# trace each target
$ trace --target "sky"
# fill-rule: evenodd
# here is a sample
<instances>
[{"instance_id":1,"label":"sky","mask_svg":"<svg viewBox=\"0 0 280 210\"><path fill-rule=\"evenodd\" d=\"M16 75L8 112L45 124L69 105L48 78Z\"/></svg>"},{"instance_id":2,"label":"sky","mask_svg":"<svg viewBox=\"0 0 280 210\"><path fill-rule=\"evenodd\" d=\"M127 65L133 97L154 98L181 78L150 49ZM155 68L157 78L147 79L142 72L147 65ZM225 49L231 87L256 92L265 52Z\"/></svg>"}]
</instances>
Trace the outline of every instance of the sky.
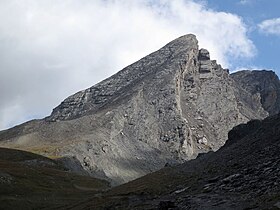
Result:
<instances>
[{"instance_id":1,"label":"sky","mask_svg":"<svg viewBox=\"0 0 280 210\"><path fill-rule=\"evenodd\" d=\"M280 45L280 0L115 0L0 0L0 130L5 129L35 118L42 118L49 115L54 107L70 95L80 90L87 88L108 77L130 64L158 49L179 36L191 33L195 34L199 41L199 47L209 49L212 58L217 60L224 68L229 68L232 72L243 69L273 69L280 76L280 61L278 54L278 49Z\"/></svg>"}]
</instances>

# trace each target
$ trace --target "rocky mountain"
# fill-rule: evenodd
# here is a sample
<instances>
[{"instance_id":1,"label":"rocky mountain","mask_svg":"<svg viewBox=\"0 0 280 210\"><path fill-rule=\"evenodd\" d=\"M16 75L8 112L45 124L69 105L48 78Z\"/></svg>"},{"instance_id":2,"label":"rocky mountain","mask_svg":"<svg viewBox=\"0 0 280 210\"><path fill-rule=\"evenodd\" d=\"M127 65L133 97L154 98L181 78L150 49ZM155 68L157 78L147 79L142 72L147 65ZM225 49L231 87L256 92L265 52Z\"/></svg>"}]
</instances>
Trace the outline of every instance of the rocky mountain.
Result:
<instances>
[{"instance_id":1,"label":"rocky mountain","mask_svg":"<svg viewBox=\"0 0 280 210\"><path fill-rule=\"evenodd\" d=\"M240 90L244 90L250 93L250 94L260 98L262 106L270 115L274 115L279 113L280 107L280 85L278 76L272 71L265 71L267 70L257 71L259 70L252 71L244 70L246 71L241 71L231 74L231 78L233 78L235 82L242 88L237 89ZM243 101L247 99L243 97Z\"/></svg>"},{"instance_id":2,"label":"rocky mountain","mask_svg":"<svg viewBox=\"0 0 280 210\"><path fill-rule=\"evenodd\" d=\"M215 210L224 209L234 210L249 209L280 209L280 122L280 114L267 118L263 121L255 120L239 125L229 132L229 138L225 145L218 151L205 154L195 159L178 166L165 168L123 185L114 188L98 196L94 196L87 202L81 202L72 206L70 205L66 208L73 209L123 209L163 209Z\"/></svg>"},{"instance_id":3,"label":"rocky mountain","mask_svg":"<svg viewBox=\"0 0 280 210\"><path fill-rule=\"evenodd\" d=\"M72 171L89 174L95 177L109 180L114 184L124 183L169 165L177 164L196 157L200 153L217 150L224 145L228 131L238 124L246 122L252 119L262 119L279 111L279 80L276 75L270 72L264 71L260 77L258 73L245 71L230 75L228 70L221 67L215 60L211 60L209 53L206 49L199 49L198 42L194 35L185 35L169 43L157 51L143 58L107 79L87 89L70 96L54 109L51 115L41 120L34 120L4 131L0 131L0 146L5 147L22 149L48 156L63 158L61 161Z\"/></svg>"}]
</instances>

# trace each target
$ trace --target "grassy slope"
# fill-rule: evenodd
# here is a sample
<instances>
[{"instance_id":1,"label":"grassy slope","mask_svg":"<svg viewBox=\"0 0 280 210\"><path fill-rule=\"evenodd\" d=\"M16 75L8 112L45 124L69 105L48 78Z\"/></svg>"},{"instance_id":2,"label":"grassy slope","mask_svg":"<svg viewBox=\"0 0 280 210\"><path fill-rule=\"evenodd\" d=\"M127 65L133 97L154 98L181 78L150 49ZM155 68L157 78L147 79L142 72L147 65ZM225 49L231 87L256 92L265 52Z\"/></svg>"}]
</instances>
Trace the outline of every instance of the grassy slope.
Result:
<instances>
[{"instance_id":1,"label":"grassy slope","mask_svg":"<svg viewBox=\"0 0 280 210\"><path fill-rule=\"evenodd\" d=\"M54 161L39 155L34 154L17 150L6 149L0 148L0 209L53 209L81 201L98 193L109 188L109 184L105 181L78 175L65 171L62 166L61 166Z\"/></svg>"}]
</instances>

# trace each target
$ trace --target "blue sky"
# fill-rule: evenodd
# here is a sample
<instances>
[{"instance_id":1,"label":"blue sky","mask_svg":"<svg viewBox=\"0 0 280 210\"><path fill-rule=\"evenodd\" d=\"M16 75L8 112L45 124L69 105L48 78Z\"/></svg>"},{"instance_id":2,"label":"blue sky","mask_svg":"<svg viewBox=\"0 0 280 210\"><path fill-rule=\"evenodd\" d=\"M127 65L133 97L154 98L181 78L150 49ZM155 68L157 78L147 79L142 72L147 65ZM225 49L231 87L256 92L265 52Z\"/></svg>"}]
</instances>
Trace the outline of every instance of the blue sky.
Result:
<instances>
[{"instance_id":1,"label":"blue sky","mask_svg":"<svg viewBox=\"0 0 280 210\"><path fill-rule=\"evenodd\" d=\"M116 0L23 0L0 0L0 130L5 129L34 118L42 118L49 115L54 107L60 104L65 98L74 93L91 86L117 72L123 68L156 50L180 36L191 33L196 35L200 46L209 50L212 59L214 59L224 67L234 71L240 69L274 69L280 76L280 62L278 58L278 49L280 45L280 0Z\"/></svg>"},{"instance_id":2,"label":"blue sky","mask_svg":"<svg viewBox=\"0 0 280 210\"><path fill-rule=\"evenodd\" d=\"M280 18L280 0L245 0L241 1L229 0L207 0L207 6L217 11L221 11L233 13L241 16L248 28L248 36L253 42L257 49L257 55L250 59L241 59L234 61L236 67L241 66L247 67L258 68L273 69L280 76L280 60L279 56L280 40L280 30L278 25L278 34L271 34L260 31L258 25L263 21L270 19Z\"/></svg>"}]
</instances>

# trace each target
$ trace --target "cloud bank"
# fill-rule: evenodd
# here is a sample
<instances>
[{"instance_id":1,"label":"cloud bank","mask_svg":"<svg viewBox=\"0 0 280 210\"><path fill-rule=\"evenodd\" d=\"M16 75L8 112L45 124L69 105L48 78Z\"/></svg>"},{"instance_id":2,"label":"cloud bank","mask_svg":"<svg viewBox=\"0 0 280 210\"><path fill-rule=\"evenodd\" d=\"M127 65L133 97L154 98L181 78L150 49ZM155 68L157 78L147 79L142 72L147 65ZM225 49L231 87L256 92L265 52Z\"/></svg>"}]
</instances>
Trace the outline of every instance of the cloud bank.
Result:
<instances>
[{"instance_id":1,"label":"cloud bank","mask_svg":"<svg viewBox=\"0 0 280 210\"><path fill-rule=\"evenodd\" d=\"M280 18L273 18L275 19L271 19L265 20L258 25L261 32L266 33L264 34L280 35Z\"/></svg>"},{"instance_id":2,"label":"cloud bank","mask_svg":"<svg viewBox=\"0 0 280 210\"><path fill-rule=\"evenodd\" d=\"M247 36L246 26L240 17L229 13L219 12L209 9L205 3L200 3L189 0L149 0L102 0L88 1L64 0L60 1L52 0L45 1L29 0L1 0L0 6L0 130L33 118L40 118L50 114L51 110L67 96L92 85L146 55L158 49L170 41L184 34L193 33L197 35L200 47L206 48L210 51L211 56L226 67L231 65L230 58L247 57L253 56L255 51L254 45Z\"/></svg>"}]
</instances>

